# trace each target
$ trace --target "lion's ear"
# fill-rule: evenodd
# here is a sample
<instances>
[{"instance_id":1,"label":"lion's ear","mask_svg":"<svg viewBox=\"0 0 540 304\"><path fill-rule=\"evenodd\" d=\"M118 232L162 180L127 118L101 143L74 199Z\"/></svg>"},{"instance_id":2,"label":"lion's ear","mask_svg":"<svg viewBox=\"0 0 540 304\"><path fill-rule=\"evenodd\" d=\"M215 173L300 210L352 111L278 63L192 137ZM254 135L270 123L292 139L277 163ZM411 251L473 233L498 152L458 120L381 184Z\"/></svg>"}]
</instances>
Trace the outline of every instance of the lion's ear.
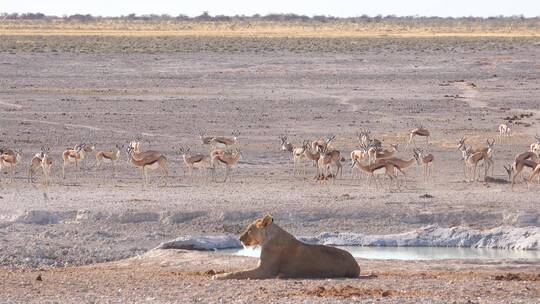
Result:
<instances>
[{"instance_id":1,"label":"lion's ear","mask_svg":"<svg viewBox=\"0 0 540 304\"><path fill-rule=\"evenodd\" d=\"M262 227L266 227L267 226L273 222L273 219L271 215L269 214L265 216L262 220Z\"/></svg>"}]
</instances>

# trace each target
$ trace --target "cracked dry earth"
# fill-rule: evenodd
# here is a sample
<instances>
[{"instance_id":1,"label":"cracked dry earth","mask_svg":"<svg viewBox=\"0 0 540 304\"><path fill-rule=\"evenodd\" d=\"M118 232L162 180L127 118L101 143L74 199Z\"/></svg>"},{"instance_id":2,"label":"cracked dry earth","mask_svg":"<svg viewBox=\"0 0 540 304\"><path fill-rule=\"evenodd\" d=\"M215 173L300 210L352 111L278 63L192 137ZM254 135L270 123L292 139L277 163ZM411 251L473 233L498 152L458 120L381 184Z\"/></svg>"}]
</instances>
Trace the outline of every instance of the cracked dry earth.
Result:
<instances>
[{"instance_id":1,"label":"cracked dry earth","mask_svg":"<svg viewBox=\"0 0 540 304\"><path fill-rule=\"evenodd\" d=\"M311 302L364 301L455 303L538 303L538 280L528 275L539 271L537 263L485 262L435 262L359 261L365 271L378 277L355 280L275 280L256 282L215 282L197 272L240 268L256 260L191 253L207 262L186 261L168 265L168 256L151 257L152 263L122 262L95 264L134 257L180 235L234 234L260 214L272 213L279 225L296 235L314 235L325 231L379 234L403 232L429 225L448 227L462 225L480 229L501 226L540 226L538 194L540 185L534 183L529 192L523 183L511 192L502 166L511 162L515 154L527 150L539 124L540 55L538 38L432 39L358 39L329 41L317 39L273 39L271 49L263 40L249 41L251 48L241 52L228 48L242 43L232 38L196 42L167 37L167 49L161 52L150 41L107 38L107 45L95 37L86 37L84 51L75 38L43 37L8 38L0 41L0 145L22 147L24 157L13 184L8 184L5 172L0 183L0 270L3 298L15 302L115 302L197 302L245 302L271 297L271 302ZM412 166L399 187L378 189L362 180L352 180L348 171L348 152L356 147L355 132L366 127L386 145L405 142L408 131L420 124L430 129L433 137L426 149L435 155L435 176L423 183L420 168ZM143 133L143 149L155 149L167 154L171 176L159 182L154 172L150 184L142 187L137 171L121 159L115 179L109 167L97 170L92 156L75 180L74 168L68 168L66 180L60 178L62 150L82 141L95 142L98 149L109 149ZM207 152L197 139L200 131L225 135L240 129L240 146L244 153L231 183L210 183L197 175L190 179L175 151L179 144L189 145L192 151ZM291 177L291 156L279 150L279 135L286 133L294 144L325 135L336 134L335 146L347 156L343 179L325 183L314 182L311 164L306 177ZM457 142L464 135L470 145L481 147L489 137L495 137L495 183L465 183ZM25 178L30 158L44 144L50 144L54 161L52 185L30 184ZM512 135L498 140L497 125L511 120ZM50 52L43 44L56 44L57 52ZM399 157L411 158L411 151L401 151ZM125 53L111 46L127 44ZM43 281L34 280L41 272Z\"/></svg>"}]
</instances>

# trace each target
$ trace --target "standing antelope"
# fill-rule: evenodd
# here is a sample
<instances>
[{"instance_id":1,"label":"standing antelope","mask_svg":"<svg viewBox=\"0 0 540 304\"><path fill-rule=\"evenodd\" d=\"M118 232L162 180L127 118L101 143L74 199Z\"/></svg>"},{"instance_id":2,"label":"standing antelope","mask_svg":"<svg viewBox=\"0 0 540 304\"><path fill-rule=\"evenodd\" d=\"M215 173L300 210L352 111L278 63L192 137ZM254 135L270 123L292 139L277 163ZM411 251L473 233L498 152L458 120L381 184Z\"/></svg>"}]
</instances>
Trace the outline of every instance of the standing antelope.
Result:
<instances>
[{"instance_id":1,"label":"standing antelope","mask_svg":"<svg viewBox=\"0 0 540 304\"><path fill-rule=\"evenodd\" d=\"M159 152L151 150L150 151L140 152L135 151L133 147L128 146L126 150L128 162L132 164L132 165L141 169L141 177L146 185L147 179L146 169L153 170L160 169L163 174L162 178L167 177L168 175L168 171L166 166L167 158Z\"/></svg>"},{"instance_id":2,"label":"standing antelope","mask_svg":"<svg viewBox=\"0 0 540 304\"><path fill-rule=\"evenodd\" d=\"M21 162L22 158L22 149L15 150L7 149L3 149L1 152L0 157L0 161L1 165L0 168L3 167L8 167L9 169L9 178L11 184L14 181L15 169L15 167Z\"/></svg>"},{"instance_id":3,"label":"standing antelope","mask_svg":"<svg viewBox=\"0 0 540 304\"><path fill-rule=\"evenodd\" d=\"M328 144L329 146L330 142L334 140L336 136L334 135L324 138L322 137L316 140L311 143L311 147L312 151L320 152L318 151L320 150L324 150L328 149Z\"/></svg>"},{"instance_id":4,"label":"standing antelope","mask_svg":"<svg viewBox=\"0 0 540 304\"><path fill-rule=\"evenodd\" d=\"M94 152L95 148L95 144L93 143L82 143L81 145L83 151L84 149L85 155L89 155L90 153ZM86 170L87 166L87 158L84 158L83 161L83 166Z\"/></svg>"},{"instance_id":5,"label":"standing antelope","mask_svg":"<svg viewBox=\"0 0 540 304\"><path fill-rule=\"evenodd\" d=\"M413 129L410 133L409 142L408 140L407 144L405 148L405 152L407 150L410 143L413 142L414 138L417 136L421 137L425 137L426 141L426 146L429 142L430 134L429 130L426 129L421 126L420 127Z\"/></svg>"},{"instance_id":6,"label":"standing antelope","mask_svg":"<svg viewBox=\"0 0 540 304\"><path fill-rule=\"evenodd\" d=\"M471 150L467 150L466 153L466 157L465 162L467 166L469 173L470 177L469 181L477 181L477 170L478 164L483 160L485 164L486 153L482 152L474 152L474 154ZM485 169L484 180L487 173L487 165Z\"/></svg>"},{"instance_id":7,"label":"standing antelope","mask_svg":"<svg viewBox=\"0 0 540 304\"><path fill-rule=\"evenodd\" d=\"M527 185L528 185L528 190L530 189L530 185L535 177L538 176L540 176L540 164L538 164L533 170L529 177Z\"/></svg>"},{"instance_id":8,"label":"standing antelope","mask_svg":"<svg viewBox=\"0 0 540 304\"><path fill-rule=\"evenodd\" d=\"M432 175L433 171L433 164L434 158L433 154L424 154L424 151L421 149L415 149L414 152L414 156L418 164L418 165L422 166L423 170L423 174L424 180L425 181Z\"/></svg>"},{"instance_id":9,"label":"standing antelope","mask_svg":"<svg viewBox=\"0 0 540 304\"><path fill-rule=\"evenodd\" d=\"M389 149L382 150L378 148L373 146L368 149L369 162L372 163L376 161L378 159L382 159L391 158L397 152L399 152L398 147L400 146L397 144L391 144Z\"/></svg>"},{"instance_id":10,"label":"standing antelope","mask_svg":"<svg viewBox=\"0 0 540 304\"><path fill-rule=\"evenodd\" d=\"M540 137L537 135L535 135L535 138L536 142L532 143L530 146L530 151L534 153L538 156L540 155Z\"/></svg>"},{"instance_id":11,"label":"standing antelope","mask_svg":"<svg viewBox=\"0 0 540 304\"><path fill-rule=\"evenodd\" d=\"M199 169L201 173L203 169L211 169L211 164L210 159L211 159L209 155L201 154L192 154L189 147L180 147L178 151L182 155L183 161L187 168L190 174L191 179L193 179L193 169Z\"/></svg>"},{"instance_id":12,"label":"standing antelope","mask_svg":"<svg viewBox=\"0 0 540 304\"><path fill-rule=\"evenodd\" d=\"M77 180L77 175L78 165L85 157L86 153L84 149L83 150L83 145L78 145L74 148L69 148L63 152L62 156L63 160L62 173L62 178L65 179L65 167L70 163L74 163L75 165L75 176Z\"/></svg>"},{"instance_id":13,"label":"standing antelope","mask_svg":"<svg viewBox=\"0 0 540 304\"><path fill-rule=\"evenodd\" d=\"M342 167L341 162L345 160L341 155L340 151L336 150L330 150L324 149L319 146L318 150L320 157L318 161L319 171L319 175L318 179L325 180L330 177L337 178L339 174L340 179L342 176ZM332 165L336 166L336 172L334 175L331 171L331 167ZM327 173L330 171L330 174Z\"/></svg>"},{"instance_id":14,"label":"standing antelope","mask_svg":"<svg viewBox=\"0 0 540 304\"><path fill-rule=\"evenodd\" d=\"M122 145L116 144L114 150L106 151L98 151L95 156L96 158L96 168L100 169L103 163L110 162L112 165L113 170L112 172L112 176L114 177L116 169L116 162L120 159L121 151L124 147L124 145Z\"/></svg>"},{"instance_id":15,"label":"standing antelope","mask_svg":"<svg viewBox=\"0 0 540 304\"><path fill-rule=\"evenodd\" d=\"M370 175L369 176L368 180L370 184L373 178L375 178L376 187L378 188L380 182L379 177L381 175L386 175L390 178L391 182L395 180L397 185L397 178L395 172L396 169L399 169L393 163L389 162L384 162L366 165L363 165L361 161L357 160L354 160L352 166L357 166L361 170L365 172Z\"/></svg>"},{"instance_id":16,"label":"standing antelope","mask_svg":"<svg viewBox=\"0 0 540 304\"><path fill-rule=\"evenodd\" d=\"M201 131L200 133L199 131L199 138L200 138L203 145L210 145L212 140L215 137L211 136L206 136L205 132Z\"/></svg>"},{"instance_id":17,"label":"standing antelope","mask_svg":"<svg viewBox=\"0 0 540 304\"><path fill-rule=\"evenodd\" d=\"M40 152L36 154L32 159L29 171L29 182L34 182L33 176L36 171L41 167L44 177L44 184L49 186L49 181L50 171L53 163L52 159L49 155L50 148L46 147L42 147Z\"/></svg>"},{"instance_id":18,"label":"standing antelope","mask_svg":"<svg viewBox=\"0 0 540 304\"><path fill-rule=\"evenodd\" d=\"M240 150L238 149L233 150L235 151L227 151L223 153L216 153L216 154L212 156L212 164L215 164L217 160L218 161L226 166L226 168L224 181L225 183L228 177L231 182L232 180L232 171L234 167L241 158L242 154ZM212 178L215 182L215 177L213 172L213 178Z\"/></svg>"},{"instance_id":19,"label":"standing antelope","mask_svg":"<svg viewBox=\"0 0 540 304\"><path fill-rule=\"evenodd\" d=\"M458 148L462 153L462 157L465 164L464 169L464 173L467 169L466 159L467 157L467 152L471 152L469 153L472 154L479 152L484 153L485 157L484 162L487 167L492 169L492 176L494 169L493 152L493 148L495 141L494 139L488 140L486 142L486 146L484 147L475 149L471 147L466 146L464 136L459 141Z\"/></svg>"},{"instance_id":20,"label":"standing antelope","mask_svg":"<svg viewBox=\"0 0 540 304\"><path fill-rule=\"evenodd\" d=\"M535 161L528 159L524 159L526 160L517 160L510 166L504 166L509 176L509 180L511 176L511 188L514 189L515 181L518 175L522 176L523 171L525 168L529 168L534 172L539 163Z\"/></svg>"},{"instance_id":21,"label":"standing antelope","mask_svg":"<svg viewBox=\"0 0 540 304\"><path fill-rule=\"evenodd\" d=\"M502 136L509 136L510 134L511 129L510 128L506 123L502 123L504 124L500 124L498 128L499 136L499 140L501 137Z\"/></svg>"},{"instance_id":22,"label":"standing antelope","mask_svg":"<svg viewBox=\"0 0 540 304\"><path fill-rule=\"evenodd\" d=\"M297 169L297 164L301 162L303 162L304 172L304 177L306 174L306 166L305 162L302 161L306 159L307 159L305 152L308 147L309 143L308 141L304 141L302 146L301 147L297 147L293 146L290 142L287 141L287 136L280 136L281 144L281 150L284 151L291 152L293 157L293 176L296 175Z\"/></svg>"},{"instance_id":23,"label":"standing antelope","mask_svg":"<svg viewBox=\"0 0 540 304\"><path fill-rule=\"evenodd\" d=\"M356 135L361 145L368 146L372 146L378 148L382 147L382 143L381 141L377 139L371 138L371 131L368 129L364 129L361 131L356 133Z\"/></svg>"},{"instance_id":24,"label":"standing antelope","mask_svg":"<svg viewBox=\"0 0 540 304\"><path fill-rule=\"evenodd\" d=\"M368 157L368 152L363 144L361 144L361 148L351 151L350 155L351 161L351 165L353 164L355 160L360 161L362 161ZM358 176L358 172L363 172L356 166L351 166L351 178L357 177Z\"/></svg>"},{"instance_id":25,"label":"standing antelope","mask_svg":"<svg viewBox=\"0 0 540 304\"><path fill-rule=\"evenodd\" d=\"M235 131L231 134L234 136L230 137L218 136L214 137L213 136L209 143L215 147L218 145L222 145L226 147L233 146L237 144L238 142L238 136L240 135L240 131Z\"/></svg>"}]
</instances>

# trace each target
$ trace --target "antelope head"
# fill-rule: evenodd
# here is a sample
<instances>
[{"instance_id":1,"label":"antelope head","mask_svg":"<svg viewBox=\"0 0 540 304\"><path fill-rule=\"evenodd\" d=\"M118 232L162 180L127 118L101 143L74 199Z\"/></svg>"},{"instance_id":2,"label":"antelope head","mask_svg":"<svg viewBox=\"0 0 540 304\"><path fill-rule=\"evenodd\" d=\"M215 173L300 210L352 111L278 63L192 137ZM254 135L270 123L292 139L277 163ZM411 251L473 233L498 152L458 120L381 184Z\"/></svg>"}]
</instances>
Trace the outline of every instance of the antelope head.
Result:
<instances>
[{"instance_id":1,"label":"antelope head","mask_svg":"<svg viewBox=\"0 0 540 304\"><path fill-rule=\"evenodd\" d=\"M240 131L238 130L236 130L232 132L233 137L235 138L233 139L238 139L236 138L240 135Z\"/></svg>"},{"instance_id":2,"label":"antelope head","mask_svg":"<svg viewBox=\"0 0 540 304\"><path fill-rule=\"evenodd\" d=\"M465 147L465 142L466 138L465 137L461 137L458 144L458 150L462 150L463 147Z\"/></svg>"},{"instance_id":3,"label":"antelope head","mask_svg":"<svg viewBox=\"0 0 540 304\"><path fill-rule=\"evenodd\" d=\"M535 136L535 140L537 141L537 144L540 144L540 135L539 137L537 133Z\"/></svg>"},{"instance_id":4,"label":"antelope head","mask_svg":"<svg viewBox=\"0 0 540 304\"><path fill-rule=\"evenodd\" d=\"M327 146L331 143L330 142L334 140L336 136L334 135L332 135L326 138L326 144Z\"/></svg>"},{"instance_id":5,"label":"antelope head","mask_svg":"<svg viewBox=\"0 0 540 304\"><path fill-rule=\"evenodd\" d=\"M489 139L486 141L487 147L491 149L492 148L493 148L495 141L492 137L491 139Z\"/></svg>"}]
</instances>

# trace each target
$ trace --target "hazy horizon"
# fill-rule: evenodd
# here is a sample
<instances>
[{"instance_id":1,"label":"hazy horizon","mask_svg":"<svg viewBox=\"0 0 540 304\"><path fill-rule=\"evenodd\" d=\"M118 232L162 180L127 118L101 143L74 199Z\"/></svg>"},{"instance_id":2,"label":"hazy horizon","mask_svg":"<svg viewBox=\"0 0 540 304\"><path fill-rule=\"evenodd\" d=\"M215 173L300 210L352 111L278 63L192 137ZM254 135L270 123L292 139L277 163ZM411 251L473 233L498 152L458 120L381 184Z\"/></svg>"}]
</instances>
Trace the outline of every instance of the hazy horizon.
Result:
<instances>
[{"instance_id":1,"label":"hazy horizon","mask_svg":"<svg viewBox=\"0 0 540 304\"><path fill-rule=\"evenodd\" d=\"M186 15L192 17L198 16L207 11L211 16L220 15L234 16L239 15L251 16L257 14L261 15L276 14L292 14L312 16L321 15L340 17L355 17L363 15L374 16L381 15L432 17L482 17L513 16L540 17L540 1L525 0L505 1L497 0L493 1L481 0L477 1L457 0L451 2L442 0L412 0L408 1L384 0L373 2L365 2L350 0L337 0L331 3L323 0L306 1L302 0L293 2L282 0L276 0L271 2L257 3L247 0L225 1L210 0L186 1L181 4L174 0L138 1L118 0L114 1L96 0L91 2L85 1L55 0L46 1L32 0L21 0L4 2L0 8L1 13L39 13L58 16L80 14L90 14L94 16L111 17L125 16L133 13L137 15L166 14L173 16Z\"/></svg>"}]
</instances>

